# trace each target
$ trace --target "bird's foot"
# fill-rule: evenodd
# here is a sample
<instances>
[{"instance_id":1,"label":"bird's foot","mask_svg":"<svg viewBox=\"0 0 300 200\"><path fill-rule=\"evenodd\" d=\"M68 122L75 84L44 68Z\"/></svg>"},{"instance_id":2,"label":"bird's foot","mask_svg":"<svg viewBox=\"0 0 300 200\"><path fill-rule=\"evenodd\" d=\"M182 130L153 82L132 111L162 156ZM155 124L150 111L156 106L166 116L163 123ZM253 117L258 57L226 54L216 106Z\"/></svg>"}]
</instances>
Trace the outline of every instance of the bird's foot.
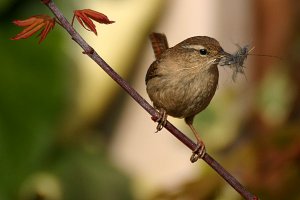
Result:
<instances>
[{"instance_id":1,"label":"bird's foot","mask_svg":"<svg viewBox=\"0 0 300 200\"><path fill-rule=\"evenodd\" d=\"M164 109L160 109L159 112L160 115L159 118L155 121L159 123L158 124L156 128L156 133L161 130L162 130L162 128L166 125L167 121L167 115L165 110Z\"/></svg>"},{"instance_id":2,"label":"bird's foot","mask_svg":"<svg viewBox=\"0 0 300 200\"><path fill-rule=\"evenodd\" d=\"M202 159L206 153L206 151L205 144L201 141L200 143L198 140L196 148L193 150L193 154L191 155L190 160L192 163L196 162L199 158Z\"/></svg>"}]
</instances>

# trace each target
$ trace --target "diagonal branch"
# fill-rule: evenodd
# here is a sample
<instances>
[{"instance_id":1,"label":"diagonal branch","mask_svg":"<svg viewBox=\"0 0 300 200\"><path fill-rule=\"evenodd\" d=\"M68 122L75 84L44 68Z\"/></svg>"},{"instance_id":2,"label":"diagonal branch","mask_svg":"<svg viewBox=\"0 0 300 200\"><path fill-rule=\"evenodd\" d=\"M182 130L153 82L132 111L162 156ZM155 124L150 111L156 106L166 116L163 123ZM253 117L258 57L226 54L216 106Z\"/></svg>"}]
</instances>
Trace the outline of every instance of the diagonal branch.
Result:
<instances>
[{"instance_id":1,"label":"diagonal branch","mask_svg":"<svg viewBox=\"0 0 300 200\"><path fill-rule=\"evenodd\" d=\"M139 94L121 77L101 58L98 54L75 30L63 15L62 13L54 3L52 0L41 0L54 14L63 27L68 31L74 41L79 44L86 54L98 64L103 70L125 90L130 96L152 116L152 120L155 121L159 118L159 113ZM238 192L247 200L253 200L258 199L257 197L248 191L228 172L216 161L208 154L206 153L202 159L209 165L225 180ZM169 122L165 126L166 129L190 149L193 150L196 148L196 144Z\"/></svg>"}]
</instances>

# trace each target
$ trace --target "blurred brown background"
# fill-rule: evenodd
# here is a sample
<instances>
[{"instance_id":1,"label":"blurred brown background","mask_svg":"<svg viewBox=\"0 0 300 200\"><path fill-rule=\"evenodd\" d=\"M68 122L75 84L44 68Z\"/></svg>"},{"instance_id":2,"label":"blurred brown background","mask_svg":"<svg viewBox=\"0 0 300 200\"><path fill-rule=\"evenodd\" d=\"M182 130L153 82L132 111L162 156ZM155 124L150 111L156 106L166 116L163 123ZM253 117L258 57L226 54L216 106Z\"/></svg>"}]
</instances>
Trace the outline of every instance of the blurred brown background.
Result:
<instances>
[{"instance_id":1,"label":"blurred brown background","mask_svg":"<svg viewBox=\"0 0 300 200\"><path fill-rule=\"evenodd\" d=\"M130 199L153 200L190 199L242 199L239 195L202 161L191 165L189 158L191 152L165 130L153 135L156 126L145 111L141 108L104 73L96 64L92 62L58 25L41 45L36 38L19 41L8 40L21 30L10 22L15 19L24 19L37 14L52 14L38 1L1 0L0 5L0 148L0 200L24 199L67 200ZM78 1L74 0L69 2L55 1L70 20L74 9L90 8L104 13L117 23L110 25L97 25L99 36L95 36L75 23L75 27L111 66L127 80L144 97L149 100L145 90L144 78L147 68L155 58L147 37L150 31L164 32L168 37L170 47L194 35L206 35L216 38L227 52L235 52L236 44L243 45L249 44L255 47L252 53L278 56L283 59L250 55L245 63L246 73L239 76L236 82L231 81L232 69L220 67L221 76L217 92L209 107L197 116L195 123L206 144L208 152L253 193L257 194L261 199L300 199L299 185L300 181L300 83L300 25L300 2L290 0L227 0L153 1L139 0L96 0ZM191 137L190 131L182 121L169 117L170 121Z\"/></svg>"}]
</instances>

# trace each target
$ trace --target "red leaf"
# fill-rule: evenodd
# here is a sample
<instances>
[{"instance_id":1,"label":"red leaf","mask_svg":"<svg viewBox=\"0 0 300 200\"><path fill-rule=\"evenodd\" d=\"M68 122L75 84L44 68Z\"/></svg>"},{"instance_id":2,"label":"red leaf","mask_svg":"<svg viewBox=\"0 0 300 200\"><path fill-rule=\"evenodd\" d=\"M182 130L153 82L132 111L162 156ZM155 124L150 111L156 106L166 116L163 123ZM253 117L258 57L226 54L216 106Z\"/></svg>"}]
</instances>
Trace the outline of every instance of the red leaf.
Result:
<instances>
[{"instance_id":1,"label":"red leaf","mask_svg":"<svg viewBox=\"0 0 300 200\"><path fill-rule=\"evenodd\" d=\"M41 43L46 37L50 31L51 30L52 30L55 25L55 19L50 17L47 15L36 15L24 20L14 20L13 23L21 27L26 27L25 29L15 36L16 37L11 38L11 40L16 40L25 39L31 36L35 33L42 29L42 30L38 36L40 37L39 43Z\"/></svg>"},{"instance_id":2,"label":"red leaf","mask_svg":"<svg viewBox=\"0 0 300 200\"><path fill-rule=\"evenodd\" d=\"M89 9L85 9L81 10L75 10L74 12L74 16L72 22L73 25L74 18L75 16L78 21L86 30L94 32L97 36L97 32L96 27L92 20L91 19L98 22L98 23L105 24L109 24L114 23L114 21L110 21L107 16L103 14L93 10Z\"/></svg>"}]
</instances>

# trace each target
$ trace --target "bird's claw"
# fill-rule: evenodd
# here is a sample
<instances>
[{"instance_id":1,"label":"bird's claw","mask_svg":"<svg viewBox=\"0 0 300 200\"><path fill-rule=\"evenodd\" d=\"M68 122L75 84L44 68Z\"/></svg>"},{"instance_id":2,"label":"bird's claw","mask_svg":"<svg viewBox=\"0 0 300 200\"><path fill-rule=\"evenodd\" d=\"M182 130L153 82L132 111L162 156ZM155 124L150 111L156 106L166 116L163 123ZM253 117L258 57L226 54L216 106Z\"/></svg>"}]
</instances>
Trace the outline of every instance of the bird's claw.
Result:
<instances>
[{"instance_id":1,"label":"bird's claw","mask_svg":"<svg viewBox=\"0 0 300 200\"><path fill-rule=\"evenodd\" d=\"M206 149L204 143L202 142L198 142L196 147L193 151L193 153L190 158L190 160L192 163L196 162L199 158L202 159L206 153Z\"/></svg>"},{"instance_id":2,"label":"bird's claw","mask_svg":"<svg viewBox=\"0 0 300 200\"><path fill-rule=\"evenodd\" d=\"M161 109L159 112L160 115L159 118L155 121L159 123L158 124L156 128L156 133L161 130L162 130L162 128L166 125L167 121L167 115L165 110Z\"/></svg>"}]
</instances>

